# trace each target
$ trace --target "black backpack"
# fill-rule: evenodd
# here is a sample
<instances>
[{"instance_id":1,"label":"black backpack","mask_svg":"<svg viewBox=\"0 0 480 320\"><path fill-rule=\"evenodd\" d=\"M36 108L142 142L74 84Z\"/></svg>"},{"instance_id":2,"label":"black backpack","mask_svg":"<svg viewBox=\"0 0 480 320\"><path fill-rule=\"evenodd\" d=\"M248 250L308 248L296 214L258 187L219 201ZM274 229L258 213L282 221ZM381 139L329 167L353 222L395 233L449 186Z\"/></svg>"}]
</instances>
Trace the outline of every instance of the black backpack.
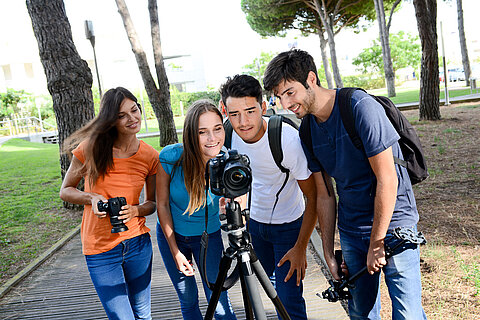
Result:
<instances>
[{"instance_id":1,"label":"black backpack","mask_svg":"<svg viewBox=\"0 0 480 320\"><path fill-rule=\"evenodd\" d=\"M427 166L420 140L413 127L406 118L390 99L386 97L370 95L383 107L388 118L400 137L399 144L403 154L404 160L394 157L394 162L406 168L410 178L412 185L425 180L428 176ZM355 126L355 121L351 105L351 97L354 91L359 90L365 91L360 88L343 88L337 91L338 97L338 104L341 117L344 126L352 142L358 149L363 150L363 144L356 131ZM309 117L306 117L301 126L299 130L301 139L313 156L313 150L311 136Z\"/></svg>"},{"instance_id":2,"label":"black backpack","mask_svg":"<svg viewBox=\"0 0 480 320\"><path fill-rule=\"evenodd\" d=\"M272 212L277 204L279 195L285 186L289 178L289 169L284 167L281 163L283 160L283 152L281 143L282 129L282 122L286 123L298 130L300 121L294 114L276 114L275 109L269 108L264 116L269 118L268 125L268 137L271 154L277 166L286 176L283 184L276 195L276 200ZM228 119L224 122L225 136L225 141L224 145L227 149L231 149L233 127Z\"/></svg>"}]
</instances>

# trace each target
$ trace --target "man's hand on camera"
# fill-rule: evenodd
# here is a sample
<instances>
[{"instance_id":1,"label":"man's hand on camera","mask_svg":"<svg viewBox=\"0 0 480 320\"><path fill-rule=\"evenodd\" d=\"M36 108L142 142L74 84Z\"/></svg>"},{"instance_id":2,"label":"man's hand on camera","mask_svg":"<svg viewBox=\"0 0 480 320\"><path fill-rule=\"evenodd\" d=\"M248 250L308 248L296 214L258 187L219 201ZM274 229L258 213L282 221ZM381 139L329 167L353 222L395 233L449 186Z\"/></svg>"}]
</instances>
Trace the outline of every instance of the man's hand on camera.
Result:
<instances>
[{"instance_id":1,"label":"man's hand on camera","mask_svg":"<svg viewBox=\"0 0 480 320\"><path fill-rule=\"evenodd\" d=\"M99 218L105 218L107 215L108 214L104 211L102 212L98 210L98 202L101 201L105 203L109 201L102 195L94 193L91 193L91 202L93 213Z\"/></svg>"},{"instance_id":2,"label":"man's hand on camera","mask_svg":"<svg viewBox=\"0 0 480 320\"><path fill-rule=\"evenodd\" d=\"M303 279L304 279L307 266L306 251L301 249L295 246L289 250L279 262L277 266L279 267L283 265L286 261L290 261L290 268L287 275L284 280L286 282L289 280L296 270L297 279L295 280L298 287Z\"/></svg>"},{"instance_id":3,"label":"man's hand on camera","mask_svg":"<svg viewBox=\"0 0 480 320\"><path fill-rule=\"evenodd\" d=\"M134 217L138 216L139 213L138 208L137 206L132 206L128 204L126 205L121 207L122 210L120 212L119 219L122 220L123 223L127 223L129 221Z\"/></svg>"},{"instance_id":4,"label":"man's hand on camera","mask_svg":"<svg viewBox=\"0 0 480 320\"><path fill-rule=\"evenodd\" d=\"M385 252L384 244L383 240L379 240L381 241L371 242L370 244L367 256L367 267L369 274L373 275L376 272L380 271L381 268L386 265Z\"/></svg>"},{"instance_id":5,"label":"man's hand on camera","mask_svg":"<svg viewBox=\"0 0 480 320\"><path fill-rule=\"evenodd\" d=\"M339 267L334 255L333 252L329 255L324 252L324 257L329 269L332 276L335 280L339 281L341 280L338 270Z\"/></svg>"}]
</instances>

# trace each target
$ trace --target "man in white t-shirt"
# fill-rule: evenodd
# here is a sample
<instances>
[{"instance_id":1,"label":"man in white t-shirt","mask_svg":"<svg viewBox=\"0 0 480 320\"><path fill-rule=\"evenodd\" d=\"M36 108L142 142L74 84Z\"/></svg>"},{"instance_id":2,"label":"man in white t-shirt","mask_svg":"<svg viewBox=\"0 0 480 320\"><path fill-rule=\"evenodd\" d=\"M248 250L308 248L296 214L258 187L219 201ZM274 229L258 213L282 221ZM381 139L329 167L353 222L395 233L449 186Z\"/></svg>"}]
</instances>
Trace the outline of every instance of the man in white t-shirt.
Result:
<instances>
[{"instance_id":1,"label":"man in white t-shirt","mask_svg":"<svg viewBox=\"0 0 480 320\"><path fill-rule=\"evenodd\" d=\"M237 75L229 79L221 86L222 104L233 127L231 148L249 157L253 177L251 195L249 231L251 235L253 247L266 273L274 282L278 296L292 319L307 319L302 283L307 265L306 252L308 241L317 221L316 208L316 191L314 179L308 168L297 130L286 123L282 123L282 133L281 142L283 153L282 165L290 170L289 177L275 204L277 192L281 189L285 179L285 175L276 164L271 153L267 131L269 118L263 116L266 111L266 102L262 100L262 88L257 79L247 75ZM307 198L306 205L303 196Z\"/></svg>"}]
</instances>

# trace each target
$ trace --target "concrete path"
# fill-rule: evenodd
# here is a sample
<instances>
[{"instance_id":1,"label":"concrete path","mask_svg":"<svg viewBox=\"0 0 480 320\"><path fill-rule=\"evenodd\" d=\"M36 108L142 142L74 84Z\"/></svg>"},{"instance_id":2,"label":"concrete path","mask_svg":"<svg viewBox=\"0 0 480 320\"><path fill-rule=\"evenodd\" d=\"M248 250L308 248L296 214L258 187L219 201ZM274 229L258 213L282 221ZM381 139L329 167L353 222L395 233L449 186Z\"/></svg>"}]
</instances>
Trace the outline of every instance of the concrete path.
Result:
<instances>
[{"instance_id":1,"label":"concrete path","mask_svg":"<svg viewBox=\"0 0 480 320\"><path fill-rule=\"evenodd\" d=\"M80 238L77 234L58 252L48 261L35 270L24 280L6 294L0 302L0 319L67 319L72 320L107 319L91 282L81 249ZM315 254L314 248L319 246L318 239L318 234L315 234L315 246L311 243L308 253L308 265L307 274L304 284L304 294L307 305L308 317L313 320L330 319L349 319L340 303L330 303L320 298L315 294L328 288L328 284L322 272L319 256ZM164 267L157 245L154 232L156 221L155 216L148 216L147 224L152 230L151 234L154 247L154 265L152 279L152 313L153 319L181 319L178 300ZM238 319L245 319L240 287L238 282L229 292ZM273 305L259 285L268 319L277 319ZM200 296L202 313L206 312L207 304L201 289ZM200 280L197 275L198 285Z\"/></svg>"}]
</instances>

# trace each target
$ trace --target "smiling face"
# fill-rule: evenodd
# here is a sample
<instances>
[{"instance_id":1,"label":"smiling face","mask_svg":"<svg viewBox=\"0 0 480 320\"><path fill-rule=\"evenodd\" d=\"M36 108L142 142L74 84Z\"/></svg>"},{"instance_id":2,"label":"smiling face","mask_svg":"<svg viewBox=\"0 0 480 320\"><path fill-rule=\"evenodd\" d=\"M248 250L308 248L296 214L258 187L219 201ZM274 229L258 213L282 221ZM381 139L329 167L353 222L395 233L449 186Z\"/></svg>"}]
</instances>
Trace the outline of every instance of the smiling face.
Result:
<instances>
[{"instance_id":1,"label":"smiling face","mask_svg":"<svg viewBox=\"0 0 480 320\"><path fill-rule=\"evenodd\" d=\"M127 98L125 98L120 105L118 113L118 117L115 126L120 136L121 135L128 135L135 134L139 132L141 128L141 113L138 105L133 101Z\"/></svg>"},{"instance_id":2,"label":"smiling face","mask_svg":"<svg viewBox=\"0 0 480 320\"><path fill-rule=\"evenodd\" d=\"M226 100L226 104L227 114L234 130L246 143L253 143L259 141L266 131L266 123L262 118L266 111L266 104L264 101L260 106L260 104L255 97L228 97Z\"/></svg>"},{"instance_id":3,"label":"smiling face","mask_svg":"<svg viewBox=\"0 0 480 320\"><path fill-rule=\"evenodd\" d=\"M311 113L314 111L316 99L315 100L315 95L311 87L305 88L300 82L294 81L282 81L275 89L276 94L279 98L283 108L291 111L295 114L297 118L303 118L307 114Z\"/></svg>"},{"instance_id":4,"label":"smiling face","mask_svg":"<svg viewBox=\"0 0 480 320\"><path fill-rule=\"evenodd\" d=\"M198 133L199 145L202 155L202 157L205 163L209 160L215 157L220 151L224 143L225 138L225 134L223 126L222 119L214 112L209 111L200 115L198 123Z\"/></svg>"}]
</instances>

